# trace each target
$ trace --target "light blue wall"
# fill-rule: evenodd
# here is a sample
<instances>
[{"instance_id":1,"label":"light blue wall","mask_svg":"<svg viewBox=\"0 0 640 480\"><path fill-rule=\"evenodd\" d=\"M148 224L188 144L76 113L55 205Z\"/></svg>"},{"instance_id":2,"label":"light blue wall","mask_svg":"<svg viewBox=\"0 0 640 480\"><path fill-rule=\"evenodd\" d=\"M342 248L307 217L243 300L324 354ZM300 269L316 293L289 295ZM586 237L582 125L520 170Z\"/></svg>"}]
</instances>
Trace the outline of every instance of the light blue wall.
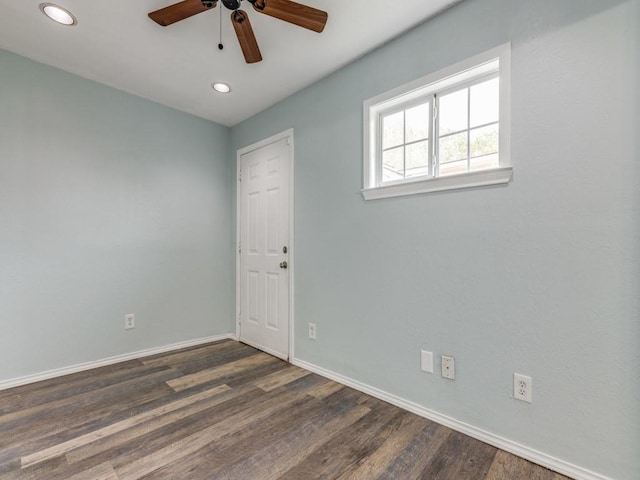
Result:
<instances>
[{"instance_id":1,"label":"light blue wall","mask_svg":"<svg viewBox=\"0 0 640 480\"><path fill-rule=\"evenodd\" d=\"M620 480L640 479L640 168L640 95L640 1L586 0L468 0L367 56L232 129L231 152L291 127L295 128L295 357L366 383L557 458ZM515 177L509 186L364 202L359 192L362 184L362 101L389 89L508 41L512 42L512 153ZM457 377L455 382L419 372L419 349L456 356ZM530 405L511 399L513 371L533 376L534 402ZM307 322L317 323L318 339L310 342L305 336Z\"/></svg>"},{"instance_id":2,"label":"light blue wall","mask_svg":"<svg viewBox=\"0 0 640 480\"><path fill-rule=\"evenodd\" d=\"M228 257L230 224L229 129L100 85L0 50L0 381L117 355L228 332L233 319L232 260ZM124 314L136 313L136 329L124 331Z\"/></svg>"}]
</instances>

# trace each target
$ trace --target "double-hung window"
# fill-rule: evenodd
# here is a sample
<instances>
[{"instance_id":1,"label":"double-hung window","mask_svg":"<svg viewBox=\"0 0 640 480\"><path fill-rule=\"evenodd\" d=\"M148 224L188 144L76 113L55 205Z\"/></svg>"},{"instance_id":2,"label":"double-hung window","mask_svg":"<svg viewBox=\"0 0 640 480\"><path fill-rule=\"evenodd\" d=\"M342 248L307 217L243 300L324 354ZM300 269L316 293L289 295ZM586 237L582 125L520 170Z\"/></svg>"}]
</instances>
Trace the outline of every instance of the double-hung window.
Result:
<instances>
[{"instance_id":1,"label":"double-hung window","mask_svg":"<svg viewBox=\"0 0 640 480\"><path fill-rule=\"evenodd\" d=\"M509 46L505 45L367 101L364 106L365 132L364 184L363 195L367 199L504 183L511 179L512 171L509 159Z\"/></svg>"}]
</instances>

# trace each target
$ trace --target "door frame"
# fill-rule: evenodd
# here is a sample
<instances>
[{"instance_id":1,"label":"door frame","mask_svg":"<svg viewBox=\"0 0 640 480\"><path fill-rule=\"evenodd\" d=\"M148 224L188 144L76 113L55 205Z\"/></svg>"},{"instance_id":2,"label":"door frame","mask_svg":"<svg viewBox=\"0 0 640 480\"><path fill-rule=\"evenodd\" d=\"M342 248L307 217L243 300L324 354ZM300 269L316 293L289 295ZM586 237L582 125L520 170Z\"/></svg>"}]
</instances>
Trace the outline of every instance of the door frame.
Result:
<instances>
[{"instance_id":1,"label":"door frame","mask_svg":"<svg viewBox=\"0 0 640 480\"><path fill-rule=\"evenodd\" d=\"M241 157L246 154L284 139L288 140L290 151L289 180L289 228L288 249L289 297L289 327L288 356L287 361L291 362L294 357L294 275L295 264L294 257L295 252L294 243L294 154L294 129L290 128L282 132L237 150L236 161L236 240L234 245L236 261L236 338L240 340L240 316L242 301L241 276L241 257L240 253L241 229L241 194L242 196L240 177Z\"/></svg>"}]
</instances>

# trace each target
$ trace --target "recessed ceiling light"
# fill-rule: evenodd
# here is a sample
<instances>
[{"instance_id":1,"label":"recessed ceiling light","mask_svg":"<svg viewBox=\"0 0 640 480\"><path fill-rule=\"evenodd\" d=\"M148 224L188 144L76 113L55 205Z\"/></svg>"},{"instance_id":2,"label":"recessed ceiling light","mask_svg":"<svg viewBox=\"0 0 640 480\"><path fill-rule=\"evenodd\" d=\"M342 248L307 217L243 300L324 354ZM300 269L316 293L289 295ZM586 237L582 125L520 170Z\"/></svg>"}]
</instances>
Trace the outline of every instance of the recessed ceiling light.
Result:
<instances>
[{"instance_id":1,"label":"recessed ceiling light","mask_svg":"<svg viewBox=\"0 0 640 480\"><path fill-rule=\"evenodd\" d=\"M225 83L217 82L212 84L212 88L218 92L223 93L229 93L231 90L230 86Z\"/></svg>"},{"instance_id":2,"label":"recessed ceiling light","mask_svg":"<svg viewBox=\"0 0 640 480\"><path fill-rule=\"evenodd\" d=\"M40 10L48 17L54 21L63 25L69 26L73 26L77 24L77 19L67 10L57 5L50 3L43 3L39 5Z\"/></svg>"}]
</instances>

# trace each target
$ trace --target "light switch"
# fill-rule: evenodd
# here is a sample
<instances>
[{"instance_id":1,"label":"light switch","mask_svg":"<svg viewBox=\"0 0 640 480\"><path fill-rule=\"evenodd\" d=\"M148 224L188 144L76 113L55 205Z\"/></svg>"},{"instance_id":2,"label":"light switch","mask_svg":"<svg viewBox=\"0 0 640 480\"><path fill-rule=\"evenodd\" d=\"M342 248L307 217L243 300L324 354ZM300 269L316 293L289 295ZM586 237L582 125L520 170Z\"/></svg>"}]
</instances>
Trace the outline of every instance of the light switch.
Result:
<instances>
[{"instance_id":1,"label":"light switch","mask_svg":"<svg viewBox=\"0 0 640 480\"><path fill-rule=\"evenodd\" d=\"M422 350L421 351L421 370L428 373L433 373L433 353L428 351Z\"/></svg>"}]
</instances>

